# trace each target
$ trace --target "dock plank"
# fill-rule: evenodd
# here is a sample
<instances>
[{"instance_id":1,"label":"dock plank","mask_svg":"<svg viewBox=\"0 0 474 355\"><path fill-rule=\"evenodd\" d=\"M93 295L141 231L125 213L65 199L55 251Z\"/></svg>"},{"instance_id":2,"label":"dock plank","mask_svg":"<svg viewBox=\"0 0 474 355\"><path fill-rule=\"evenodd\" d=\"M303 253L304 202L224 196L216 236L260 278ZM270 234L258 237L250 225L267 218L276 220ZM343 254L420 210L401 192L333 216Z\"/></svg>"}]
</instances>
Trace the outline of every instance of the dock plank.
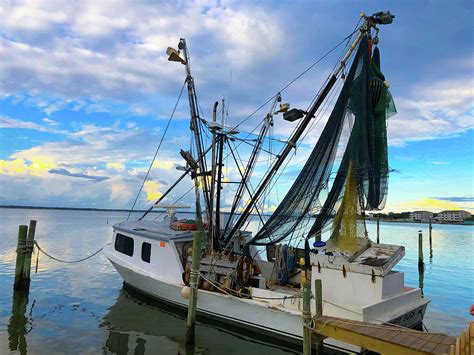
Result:
<instances>
[{"instance_id":1,"label":"dock plank","mask_svg":"<svg viewBox=\"0 0 474 355\"><path fill-rule=\"evenodd\" d=\"M390 325L380 325L369 323L326 316L319 316L314 318L315 324L313 331L321 335L353 344L362 348L380 353L419 354L442 353L449 353L451 345L456 344L456 338L443 334L425 333Z\"/></svg>"}]
</instances>

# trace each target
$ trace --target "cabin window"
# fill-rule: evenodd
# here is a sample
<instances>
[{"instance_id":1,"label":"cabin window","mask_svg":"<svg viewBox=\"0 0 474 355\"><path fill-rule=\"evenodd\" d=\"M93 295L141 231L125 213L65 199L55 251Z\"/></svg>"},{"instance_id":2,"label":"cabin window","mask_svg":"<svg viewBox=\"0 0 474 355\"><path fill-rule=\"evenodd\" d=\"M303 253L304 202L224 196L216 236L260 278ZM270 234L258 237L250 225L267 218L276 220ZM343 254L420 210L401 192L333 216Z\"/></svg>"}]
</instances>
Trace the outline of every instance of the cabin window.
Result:
<instances>
[{"instance_id":1,"label":"cabin window","mask_svg":"<svg viewBox=\"0 0 474 355\"><path fill-rule=\"evenodd\" d=\"M151 249L151 244L146 242L143 242L142 244L141 257L144 262L150 263Z\"/></svg>"},{"instance_id":2,"label":"cabin window","mask_svg":"<svg viewBox=\"0 0 474 355\"><path fill-rule=\"evenodd\" d=\"M115 250L129 256L133 256L134 246L134 242L133 238L121 234L117 234L115 242Z\"/></svg>"}]
</instances>

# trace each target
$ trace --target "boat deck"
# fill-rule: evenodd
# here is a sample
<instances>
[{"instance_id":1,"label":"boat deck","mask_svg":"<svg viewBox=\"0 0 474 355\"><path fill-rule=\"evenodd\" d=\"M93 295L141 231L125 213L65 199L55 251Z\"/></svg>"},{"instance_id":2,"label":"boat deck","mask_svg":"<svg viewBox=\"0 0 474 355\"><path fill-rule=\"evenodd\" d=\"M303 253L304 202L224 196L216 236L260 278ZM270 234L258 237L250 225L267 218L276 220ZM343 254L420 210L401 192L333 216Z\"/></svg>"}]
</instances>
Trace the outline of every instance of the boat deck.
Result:
<instances>
[{"instance_id":1,"label":"boat deck","mask_svg":"<svg viewBox=\"0 0 474 355\"><path fill-rule=\"evenodd\" d=\"M318 334L352 344L373 351L381 353L400 354L442 354L450 352L451 345L456 343L455 337L442 334L430 333L426 333L396 326L386 325L380 325L326 316L316 316L314 319L315 325L312 331Z\"/></svg>"},{"instance_id":2,"label":"boat deck","mask_svg":"<svg viewBox=\"0 0 474 355\"><path fill-rule=\"evenodd\" d=\"M170 228L169 224L169 220L159 221L141 220L139 221L130 221L118 223L113 226L115 230L140 236L154 239L163 240L189 240L193 238L193 233L188 231L180 231Z\"/></svg>"}]
</instances>

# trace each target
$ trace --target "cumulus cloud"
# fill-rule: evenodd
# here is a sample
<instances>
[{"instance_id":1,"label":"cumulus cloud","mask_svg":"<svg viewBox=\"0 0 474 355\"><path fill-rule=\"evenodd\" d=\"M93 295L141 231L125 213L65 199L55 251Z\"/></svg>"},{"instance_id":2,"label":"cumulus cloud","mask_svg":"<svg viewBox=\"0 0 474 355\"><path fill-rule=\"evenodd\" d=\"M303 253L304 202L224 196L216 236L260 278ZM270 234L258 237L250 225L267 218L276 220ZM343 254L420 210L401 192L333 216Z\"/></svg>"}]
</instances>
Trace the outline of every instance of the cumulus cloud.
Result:
<instances>
[{"instance_id":1,"label":"cumulus cloud","mask_svg":"<svg viewBox=\"0 0 474 355\"><path fill-rule=\"evenodd\" d=\"M399 113L389 120L388 131L390 143L394 145L402 145L408 141L420 141L453 136L473 128L472 119L474 111L474 78L463 78L454 80L440 80L428 83L418 83L411 86L408 91L410 96L403 95L395 99Z\"/></svg>"},{"instance_id":2,"label":"cumulus cloud","mask_svg":"<svg viewBox=\"0 0 474 355\"><path fill-rule=\"evenodd\" d=\"M146 143L159 141L158 131L143 128L140 118L164 118L184 79L183 65L168 62L165 51L168 46L176 46L181 36L186 38L191 52L191 61L204 117L209 114L212 103L224 95L231 114L226 118L228 126L234 125L306 68L354 28L353 24L342 20L336 22L323 11L314 11L319 5L306 4L309 9L302 14L300 8L286 5L273 6L262 3L202 0L183 2L114 1L113 7L107 2L57 0L53 2L26 0L22 1L5 1L0 4L2 35L0 39L0 94L4 102L23 108L33 106L42 112L38 121L26 116L13 118L6 115L0 117L0 128L32 130L56 135L54 141L33 144L9 153L9 158L0 161L0 177L3 183L2 197L11 199L10 186L36 197L54 202L55 196L67 196L70 202L112 203L119 207L128 207L145 175L155 147ZM407 80L394 94L399 113L389 121L389 144L402 145L408 142L456 135L472 128L474 81L463 73L450 73L451 79L437 77L426 82ZM166 141L153 167L140 202L163 193L164 187L182 173L174 168L183 163L178 153L179 148L189 146L188 132L176 131L175 136ZM298 108L306 108L339 55L338 51L283 93L283 100ZM326 121L336 96L335 89L305 140L280 181L288 185L311 151ZM133 121L112 125L88 119L88 115L101 112L116 117L133 115ZM280 138L288 137L296 124L283 121L280 116L275 119L274 135ZM251 131L263 118L269 109L268 104L241 127L242 131ZM269 158L262 154L251 184L255 186L266 170ZM228 167L226 159L225 182L240 181L238 169ZM169 196L170 201L181 197L190 187L189 181ZM177 109L176 117L185 118L190 115L184 99ZM240 151L242 161L248 159L248 147ZM282 144L274 141L272 150L277 153ZM229 203L231 194L224 191L224 200ZM29 189L28 184L36 184L41 189ZM398 33L395 26L385 33ZM472 60L462 67L472 69ZM288 21L297 15L300 21ZM355 18L352 13L343 18Z\"/></svg>"},{"instance_id":3,"label":"cumulus cloud","mask_svg":"<svg viewBox=\"0 0 474 355\"><path fill-rule=\"evenodd\" d=\"M4 19L0 46L2 82L1 89L7 95L26 93L32 97L30 103L42 108L48 114L74 104L87 107L99 104L105 110L103 99L122 101L135 104L129 110L138 114L156 112L157 108L147 103L137 104L139 100L150 94L174 95L173 84L182 83L184 75L182 66L167 62L165 51L168 46L176 46L180 35L187 38L193 55L193 67L198 74L215 67L220 75L222 70L243 70L254 65L256 57L260 61L269 59L283 48L284 33L274 21L267 21L268 12L255 7L229 6L212 1L177 3L156 3L152 6L146 2L116 1L113 6L106 2L79 2L61 1L49 2L21 1L2 2L0 13ZM221 78L221 87L228 78L228 74L214 77ZM48 99L38 100L38 93L50 95ZM203 37L207 38L205 48L198 45ZM224 69L222 63L228 63Z\"/></svg>"}]
</instances>

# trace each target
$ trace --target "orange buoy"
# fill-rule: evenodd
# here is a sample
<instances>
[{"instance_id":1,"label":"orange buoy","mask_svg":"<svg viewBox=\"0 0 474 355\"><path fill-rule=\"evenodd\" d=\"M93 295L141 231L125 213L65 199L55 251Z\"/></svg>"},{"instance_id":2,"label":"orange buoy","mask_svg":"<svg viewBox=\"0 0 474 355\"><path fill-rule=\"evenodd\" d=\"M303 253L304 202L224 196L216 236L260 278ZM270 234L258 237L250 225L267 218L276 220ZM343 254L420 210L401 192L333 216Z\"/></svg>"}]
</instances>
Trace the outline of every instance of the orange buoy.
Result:
<instances>
[{"instance_id":1,"label":"orange buoy","mask_svg":"<svg viewBox=\"0 0 474 355\"><path fill-rule=\"evenodd\" d=\"M473 316L474 316L474 305L473 303L470 307L470 315Z\"/></svg>"}]
</instances>

